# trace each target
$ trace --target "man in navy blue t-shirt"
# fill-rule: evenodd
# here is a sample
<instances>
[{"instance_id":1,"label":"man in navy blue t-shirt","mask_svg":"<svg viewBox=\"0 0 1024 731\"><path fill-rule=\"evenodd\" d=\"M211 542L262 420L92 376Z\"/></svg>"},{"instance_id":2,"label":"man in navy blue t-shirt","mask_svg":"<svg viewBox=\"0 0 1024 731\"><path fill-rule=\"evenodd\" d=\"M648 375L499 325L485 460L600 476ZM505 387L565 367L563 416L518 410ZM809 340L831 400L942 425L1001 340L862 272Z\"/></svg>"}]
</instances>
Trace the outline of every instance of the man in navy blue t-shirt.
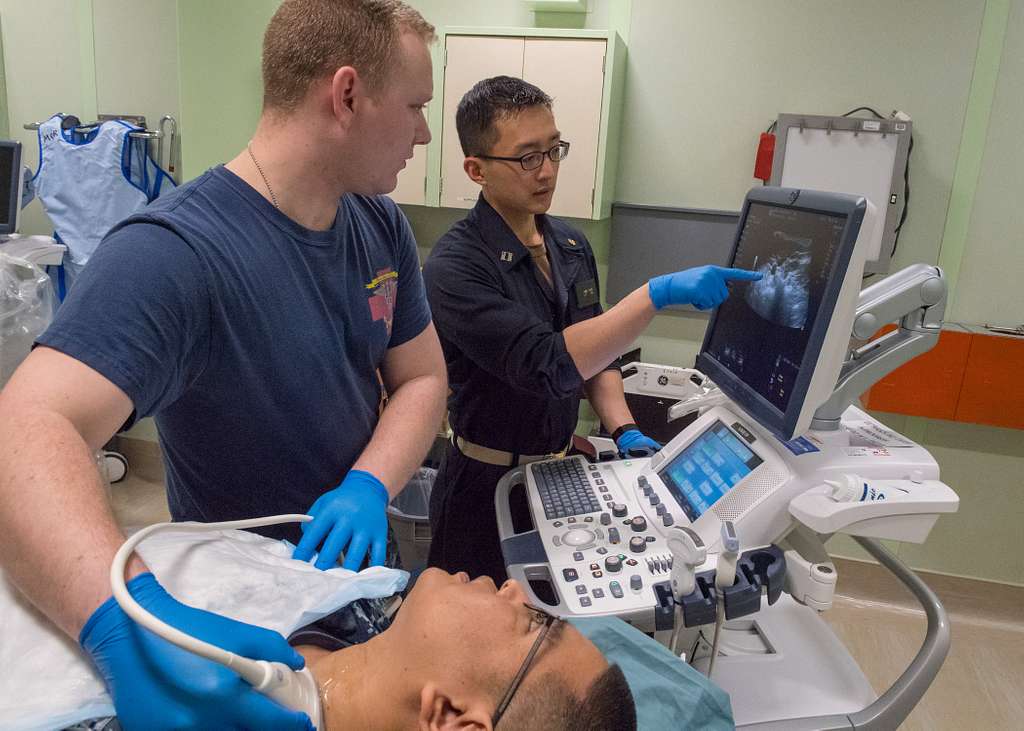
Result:
<instances>
[{"instance_id":1,"label":"man in navy blue t-shirt","mask_svg":"<svg viewBox=\"0 0 1024 731\"><path fill-rule=\"evenodd\" d=\"M20 589L58 625L80 641L104 676L124 727L165 723L170 726L302 728L307 719L257 694L229 670L174 648L133 624L110 597L109 566L122 540L90 454L120 429L153 414L164 450L170 510L176 520L218 521L308 511L315 519L291 533L299 560L319 552L318 568L333 567L343 550L345 569L384 562L387 534L386 505L421 462L441 421L446 384L445 367L424 294L414 240L405 217L383 193L391 191L414 147L431 139L422 110L433 94L429 43L434 29L414 10L399 2L284 0L267 29L263 52L264 111L247 149L112 229L48 329L0 398L0 560ZM129 569L129 588L139 603L165 622L241 655L301 666L302 661L278 635L179 604L169 597L137 557Z\"/></svg>"}]
</instances>

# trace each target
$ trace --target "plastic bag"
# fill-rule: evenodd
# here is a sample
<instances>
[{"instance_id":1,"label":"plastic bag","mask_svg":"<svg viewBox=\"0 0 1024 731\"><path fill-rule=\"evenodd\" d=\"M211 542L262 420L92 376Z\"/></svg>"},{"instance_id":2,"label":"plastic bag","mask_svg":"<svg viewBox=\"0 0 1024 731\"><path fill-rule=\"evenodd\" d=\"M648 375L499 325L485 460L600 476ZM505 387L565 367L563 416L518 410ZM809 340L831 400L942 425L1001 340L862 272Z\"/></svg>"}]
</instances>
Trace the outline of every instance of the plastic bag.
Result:
<instances>
[{"instance_id":1,"label":"plastic bag","mask_svg":"<svg viewBox=\"0 0 1024 731\"><path fill-rule=\"evenodd\" d=\"M0 388L8 381L16 369L28 355L37 337L42 334L52 321L56 299L50 278L41 268L25 260L11 256L0 251Z\"/></svg>"},{"instance_id":2,"label":"plastic bag","mask_svg":"<svg viewBox=\"0 0 1024 731\"><path fill-rule=\"evenodd\" d=\"M426 467L420 467L400 493L393 498L388 507L388 513L399 518L424 521L428 519L430 494L438 473L437 469Z\"/></svg>"}]
</instances>

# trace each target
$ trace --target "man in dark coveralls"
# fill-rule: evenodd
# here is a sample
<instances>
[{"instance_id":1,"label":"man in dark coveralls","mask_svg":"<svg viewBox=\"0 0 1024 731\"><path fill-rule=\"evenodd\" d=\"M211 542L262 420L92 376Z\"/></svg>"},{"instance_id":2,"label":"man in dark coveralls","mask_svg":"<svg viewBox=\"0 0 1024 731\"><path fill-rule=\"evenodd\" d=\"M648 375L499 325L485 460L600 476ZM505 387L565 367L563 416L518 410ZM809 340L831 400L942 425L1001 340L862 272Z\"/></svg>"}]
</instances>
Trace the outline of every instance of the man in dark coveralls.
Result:
<instances>
[{"instance_id":1,"label":"man in dark coveralls","mask_svg":"<svg viewBox=\"0 0 1024 731\"><path fill-rule=\"evenodd\" d=\"M548 215L560 165L571 148L556 126L550 96L523 80L500 75L477 83L461 100L455 117L467 175L482 187L478 204L440 239L423 267L427 294L446 360L451 391L448 403L453 434L429 502L432 537L429 565L491 577L499 583L506 578L495 517L494 490L500 478L514 466L566 453L576 424L581 393L585 393L623 455L661 448L638 430L625 401L621 376L614 363L663 306L689 303L703 310L719 305L728 295L727 280L760 278L752 272L704 266L655 278L604 313L601 307L596 262L586 237L566 222Z\"/></svg>"}]
</instances>

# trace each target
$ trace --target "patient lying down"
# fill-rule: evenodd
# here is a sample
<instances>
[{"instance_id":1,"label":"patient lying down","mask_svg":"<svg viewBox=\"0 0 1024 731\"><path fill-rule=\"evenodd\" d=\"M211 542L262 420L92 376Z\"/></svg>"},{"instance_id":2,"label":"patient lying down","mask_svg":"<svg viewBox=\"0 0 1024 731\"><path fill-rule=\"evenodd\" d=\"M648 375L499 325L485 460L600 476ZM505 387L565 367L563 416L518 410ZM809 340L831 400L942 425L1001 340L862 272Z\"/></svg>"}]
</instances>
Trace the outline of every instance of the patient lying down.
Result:
<instances>
[{"instance_id":1,"label":"patient lying down","mask_svg":"<svg viewBox=\"0 0 1024 731\"><path fill-rule=\"evenodd\" d=\"M527 606L523 588L515 581L506 581L499 590L488 576L470 581L465 573L453 575L431 568L421 575L389 629L364 643L333 652L305 644L298 647L318 682L326 729L490 729L497 723L500 729L616 730L636 728L635 704L619 667L610 666L598 649L571 625ZM545 634L506 707L500 707L541 634Z\"/></svg>"}]
</instances>

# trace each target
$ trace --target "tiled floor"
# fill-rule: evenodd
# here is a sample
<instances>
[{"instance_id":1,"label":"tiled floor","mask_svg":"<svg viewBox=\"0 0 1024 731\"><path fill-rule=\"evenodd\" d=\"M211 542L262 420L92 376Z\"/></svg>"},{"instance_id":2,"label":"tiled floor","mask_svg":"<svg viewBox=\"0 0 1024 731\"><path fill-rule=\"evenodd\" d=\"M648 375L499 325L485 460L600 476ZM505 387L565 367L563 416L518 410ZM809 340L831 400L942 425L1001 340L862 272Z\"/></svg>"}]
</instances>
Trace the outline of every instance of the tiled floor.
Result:
<instances>
[{"instance_id":1,"label":"tiled floor","mask_svg":"<svg viewBox=\"0 0 1024 731\"><path fill-rule=\"evenodd\" d=\"M939 596L950 617L953 646L934 683L901 728L911 730L1024 729L1024 589L924 573L922 577ZM876 565L847 561L838 563L840 593L832 609L823 615L853 655L877 692L882 692L901 674L921 645L927 621L911 595Z\"/></svg>"},{"instance_id":2,"label":"tiled floor","mask_svg":"<svg viewBox=\"0 0 1024 731\"><path fill-rule=\"evenodd\" d=\"M922 576L938 595L949 613L953 638L951 651L935 682L901 728L916 731L995 729L1024 729L1024 589L934 575ZM883 692L899 675L917 651L924 635L925 617L910 595L878 565L838 560L839 591L832 609L824 615L878 692ZM133 455L129 477L111 487L115 516L123 526L138 527L169 519L159 462Z\"/></svg>"},{"instance_id":3,"label":"tiled floor","mask_svg":"<svg viewBox=\"0 0 1024 731\"><path fill-rule=\"evenodd\" d=\"M115 516L121 526L128 528L136 528L159 522L170 520L166 499L164 477L162 465L154 444L152 449L147 446L128 446L123 450L129 459L130 467L124 480L111 486L111 501ZM133 443L141 440L129 440Z\"/></svg>"},{"instance_id":4,"label":"tiled floor","mask_svg":"<svg viewBox=\"0 0 1024 731\"><path fill-rule=\"evenodd\" d=\"M112 486L111 491L115 517L122 526L130 528L138 528L154 523L170 520L163 483L148 480L130 473L123 481Z\"/></svg>"}]
</instances>

